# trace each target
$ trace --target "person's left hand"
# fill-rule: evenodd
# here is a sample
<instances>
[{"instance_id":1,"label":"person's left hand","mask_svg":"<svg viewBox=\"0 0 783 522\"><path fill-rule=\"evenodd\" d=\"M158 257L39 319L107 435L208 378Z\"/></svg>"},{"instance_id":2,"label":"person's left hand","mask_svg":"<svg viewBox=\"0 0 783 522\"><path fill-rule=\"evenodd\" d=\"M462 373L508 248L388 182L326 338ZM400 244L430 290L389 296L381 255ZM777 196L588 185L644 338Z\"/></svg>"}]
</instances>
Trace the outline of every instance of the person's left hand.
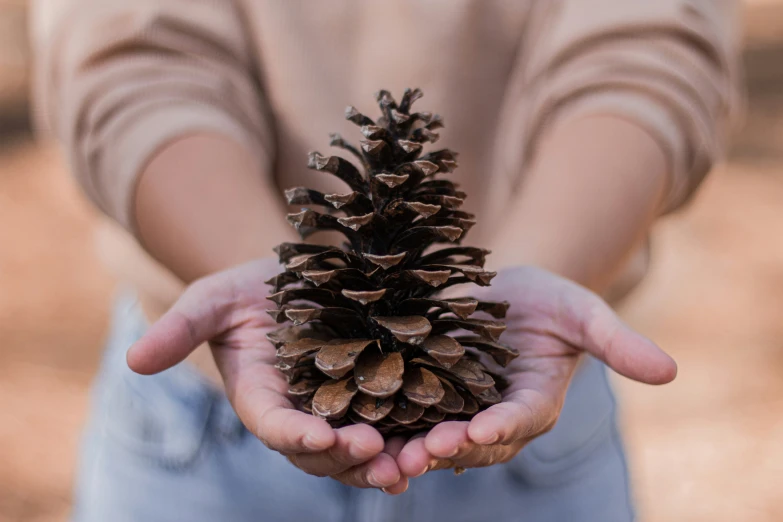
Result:
<instances>
[{"instance_id":1,"label":"person's left hand","mask_svg":"<svg viewBox=\"0 0 783 522\"><path fill-rule=\"evenodd\" d=\"M601 360L618 373L634 380L649 384L666 384L675 378L677 370L675 361L653 343L625 325L602 299L585 288L543 270L531 267L517 267L501 271L488 289L465 289L466 294L485 300L507 301L511 304L501 342L518 349L521 354L502 372L511 384L503 393L503 401L479 413L469 422L443 422L425 434L413 437L397 455L398 468L408 477L415 477L436 469L482 467L509 461L530 441L548 431L555 425L563 404L568 386L582 354L586 352Z\"/></svg>"}]
</instances>

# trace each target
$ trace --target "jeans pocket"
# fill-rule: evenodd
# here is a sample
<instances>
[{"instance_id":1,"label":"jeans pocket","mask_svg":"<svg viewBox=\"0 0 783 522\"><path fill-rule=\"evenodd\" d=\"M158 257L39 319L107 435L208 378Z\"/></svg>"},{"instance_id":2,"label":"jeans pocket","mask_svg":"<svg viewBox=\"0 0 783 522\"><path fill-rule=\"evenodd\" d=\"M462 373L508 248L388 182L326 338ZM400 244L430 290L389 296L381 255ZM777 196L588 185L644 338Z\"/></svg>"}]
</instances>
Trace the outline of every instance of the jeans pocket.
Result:
<instances>
[{"instance_id":1,"label":"jeans pocket","mask_svg":"<svg viewBox=\"0 0 783 522\"><path fill-rule=\"evenodd\" d=\"M602 363L592 358L587 358L575 376L569 388L562 412L555 427L548 433L532 441L508 465L509 472L516 478L530 485L555 485L574 480L588 472L590 457L601 444L611 437L614 423L615 401L607 380L606 371Z\"/></svg>"},{"instance_id":2,"label":"jeans pocket","mask_svg":"<svg viewBox=\"0 0 783 522\"><path fill-rule=\"evenodd\" d=\"M120 376L105 396L105 426L107 435L138 455L149 459L165 467L174 469L185 468L192 464L200 454L207 435L210 413L214 400L208 390L193 389L186 394L174 384L175 380L168 372L153 376L143 376L127 373Z\"/></svg>"},{"instance_id":3,"label":"jeans pocket","mask_svg":"<svg viewBox=\"0 0 783 522\"><path fill-rule=\"evenodd\" d=\"M196 460L206 439L211 410L216 402L217 394L193 371L180 365L153 376L138 375L129 369L125 360L125 350L142 336L148 325L135 299L125 294L117 301L102 368L94 387L93 394L107 436L139 456L148 458L161 465L170 468L185 468Z\"/></svg>"}]
</instances>

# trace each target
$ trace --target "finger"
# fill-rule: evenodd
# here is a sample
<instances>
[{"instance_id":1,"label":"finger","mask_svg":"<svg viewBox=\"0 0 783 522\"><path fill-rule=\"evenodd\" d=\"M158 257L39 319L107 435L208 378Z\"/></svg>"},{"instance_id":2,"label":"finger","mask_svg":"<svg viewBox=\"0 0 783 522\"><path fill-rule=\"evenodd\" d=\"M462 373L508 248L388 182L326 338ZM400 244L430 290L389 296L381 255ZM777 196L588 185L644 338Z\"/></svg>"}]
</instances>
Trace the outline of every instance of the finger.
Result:
<instances>
[{"instance_id":1,"label":"finger","mask_svg":"<svg viewBox=\"0 0 783 522\"><path fill-rule=\"evenodd\" d=\"M469 445L457 455L450 459L452 467L473 468L477 468L490 466L508 461L520 451L526 441L517 441L510 445L505 445L497 444L488 446L473 444Z\"/></svg>"},{"instance_id":2,"label":"finger","mask_svg":"<svg viewBox=\"0 0 783 522\"><path fill-rule=\"evenodd\" d=\"M428 452L435 458L429 465L428 471L452 468L458 466L469 467L458 463L477 451L481 451L481 447L472 442L468 436L469 422L444 422L434 427L428 435L425 444Z\"/></svg>"},{"instance_id":3,"label":"finger","mask_svg":"<svg viewBox=\"0 0 783 522\"><path fill-rule=\"evenodd\" d=\"M126 355L128 366L134 371L141 374L154 374L169 368L181 362L199 345L223 333L226 316L230 309L230 303L221 297L222 292L218 292L218 275L199 281L188 287L176 302L159 320L155 322L139 340L131 346Z\"/></svg>"},{"instance_id":4,"label":"finger","mask_svg":"<svg viewBox=\"0 0 783 522\"><path fill-rule=\"evenodd\" d=\"M393 437L386 442L383 452L396 460L396 459L408 441L403 437ZM408 477L402 476L398 482L388 487L382 488L384 492L390 495L398 495L405 492L408 488L409 484Z\"/></svg>"},{"instance_id":5,"label":"finger","mask_svg":"<svg viewBox=\"0 0 783 522\"><path fill-rule=\"evenodd\" d=\"M467 422L449 421L438 424L426 434L413 438L405 447L398 458L398 465L404 474L413 478L420 476L427 472L454 467L454 463L450 458L462 452L468 451L468 446L472 445L467 436Z\"/></svg>"},{"instance_id":6,"label":"finger","mask_svg":"<svg viewBox=\"0 0 783 522\"><path fill-rule=\"evenodd\" d=\"M264 407L256 414L245 406L237 409L240 418L250 431L269 448L284 454L309 453L320 452L332 447L336 441L337 437L334 431L326 421L296 410L287 406L274 406ZM247 398L247 404L260 403L268 403L267 399L262 398L263 392L259 391Z\"/></svg>"},{"instance_id":7,"label":"finger","mask_svg":"<svg viewBox=\"0 0 783 522\"><path fill-rule=\"evenodd\" d=\"M378 431L367 425L357 424L336 430L336 441L334 445L325 451L317 453L301 453L292 455L288 458L298 467L309 474L323 477L339 474L353 467L368 461L380 453L384 448L384 440Z\"/></svg>"},{"instance_id":8,"label":"finger","mask_svg":"<svg viewBox=\"0 0 783 522\"><path fill-rule=\"evenodd\" d=\"M383 452L396 460L402 450L407 442L407 440L403 437L393 437L386 442ZM397 483L381 489L387 494L392 495L398 495L404 493L409 488L409 482L407 477L403 475Z\"/></svg>"},{"instance_id":9,"label":"finger","mask_svg":"<svg viewBox=\"0 0 783 522\"><path fill-rule=\"evenodd\" d=\"M408 441L402 449L396 459L397 464L402 474L408 477L413 478L423 475L428 469L429 465L433 459L432 455L426 450L424 442L426 437L423 433L415 436Z\"/></svg>"},{"instance_id":10,"label":"finger","mask_svg":"<svg viewBox=\"0 0 783 522\"><path fill-rule=\"evenodd\" d=\"M396 463L392 457L384 453L381 453L368 462L351 468L339 474L333 475L334 478L344 484L355 487L362 488L386 488L397 485L401 479L400 471Z\"/></svg>"},{"instance_id":11,"label":"finger","mask_svg":"<svg viewBox=\"0 0 783 522\"><path fill-rule=\"evenodd\" d=\"M456 455L465 445L469 443L468 430L469 423L462 421L451 421L441 423L432 428L426 437L425 446L427 453L434 457L441 458L450 458Z\"/></svg>"},{"instance_id":12,"label":"finger","mask_svg":"<svg viewBox=\"0 0 783 522\"><path fill-rule=\"evenodd\" d=\"M409 479L403 476L397 483L391 486L382 488L383 492L393 496L398 495L403 493L408 490L409 484Z\"/></svg>"},{"instance_id":13,"label":"finger","mask_svg":"<svg viewBox=\"0 0 783 522\"><path fill-rule=\"evenodd\" d=\"M515 440L509 445L496 444L488 445L477 444L469 438L470 423L464 422L447 422L434 427L427 436L426 447L429 453L438 459L429 464L429 471L448 468L459 467L469 468L489 466L501 462L505 462L515 455L528 439Z\"/></svg>"},{"instance_id":14,"label":"finger","mask_svg":"<svg viewBox=\"0 0 783 522\"><path fill-rule=\"evenodd\" d=\"M406 444L408 439L398 436L390 439L386 441L384 447L383 452L391 456L396 459Z\"/></svg>"},{"instance_id":15,"label":"finger","mask_svg":"<svg viewBox=\"0 0 783 522\"><path fill-rule=\"evenodd\" d=\"M604 362L615 371L628 378L648 384L664 384L670 382L677 376L677 363L653 342L633 330L622 322L607 304L597 299L581 316L581 347Z\"/></svg>"},{"instance_id":16,"label":"finger","mask_svg":"<svg viewBox=\"0 0 783 522\"><path fill-rule=\"evenodd\" d=\"M553 400L537 390L529 389L522 389L513 392L504 397L504 401L476 414L471 420L467 429L467 435L471 441L481 445L502 444L510 444L520 439L527 439L541 434L547 431L555 424L559 411L559 407Z\"/></svg>"}]
</instances>

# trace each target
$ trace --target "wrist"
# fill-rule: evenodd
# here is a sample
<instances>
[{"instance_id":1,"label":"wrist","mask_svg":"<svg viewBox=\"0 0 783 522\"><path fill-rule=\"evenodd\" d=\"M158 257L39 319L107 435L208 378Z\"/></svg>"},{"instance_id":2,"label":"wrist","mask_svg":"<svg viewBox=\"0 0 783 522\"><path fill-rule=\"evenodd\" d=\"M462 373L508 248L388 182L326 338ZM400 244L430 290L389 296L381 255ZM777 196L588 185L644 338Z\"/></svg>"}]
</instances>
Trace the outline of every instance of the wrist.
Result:
<instances>
[{"instance_id":1,"label":"wrist","mask_svg":"<svg viewBox=\"0 0 783 522\"><path fill-rule=\"evenodd\" d=\"M512 197L506 210L504 222L498 229L491 245L494 254L488 258L493 268L521 264L535 265L573 280L596 291L605 290L645 239L658 212L668 180L666 156L658 143L643 129L631 122L613 116L591 116L560 125L542 139L536 158L518 193Z\"/></svg>"},{"instance_id":2,"label":"wrist","mask_svg":"<svg viewBox=\"0 0 783 522\"><path fill-rule=\"evenodd\" d=\"M281 242L294 239L293 231L286 221L282 201L272 184L266 180L258 161L244 146L222 137L209 135L191 135L166 145L150 162L141 174L136 191L135 211L139 240L145 249L184 281L189 282L203 276L257 258L271 255L272 248Z\"/></svg>"}]
</instances>

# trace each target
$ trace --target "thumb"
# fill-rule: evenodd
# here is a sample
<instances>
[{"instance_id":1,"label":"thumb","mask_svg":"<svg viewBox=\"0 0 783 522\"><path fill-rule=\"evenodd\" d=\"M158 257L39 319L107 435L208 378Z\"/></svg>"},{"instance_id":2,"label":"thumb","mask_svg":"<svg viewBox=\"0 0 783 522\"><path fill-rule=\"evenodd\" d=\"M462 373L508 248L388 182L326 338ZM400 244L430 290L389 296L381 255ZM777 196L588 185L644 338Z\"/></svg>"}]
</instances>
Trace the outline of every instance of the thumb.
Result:
<instances>
[{"instance_id":1,"label":"thumb","mask_svg":"<svg viewBox=\"0 0 783 522\"><path fill-rule=\"evenodd\" d=\"M156 322L148 330L140 339L131 346L126 355L126 359L130 369L138 373L148 375L163 371L181 362L196 348L203 343L223 333L231 308L231 303L221 298L220 288L211 277L196 282L187 288L171 308Z\"/></svg>"},{"instance_id":2,"label":"thumb","mask_svg":"<svg viewBox=\"0 0 783 522\"><path fill-rule=\"evenodd\" d=\"M602 300L596 297L598 303L588 308L591 312L579 320L582 340L576 344L602 361L619 374L642 383L657 385L672 382L677 375L677 366L674 360L653 342L632 329L619 319L612 309Z\"/></svg>"}]
</instances>

